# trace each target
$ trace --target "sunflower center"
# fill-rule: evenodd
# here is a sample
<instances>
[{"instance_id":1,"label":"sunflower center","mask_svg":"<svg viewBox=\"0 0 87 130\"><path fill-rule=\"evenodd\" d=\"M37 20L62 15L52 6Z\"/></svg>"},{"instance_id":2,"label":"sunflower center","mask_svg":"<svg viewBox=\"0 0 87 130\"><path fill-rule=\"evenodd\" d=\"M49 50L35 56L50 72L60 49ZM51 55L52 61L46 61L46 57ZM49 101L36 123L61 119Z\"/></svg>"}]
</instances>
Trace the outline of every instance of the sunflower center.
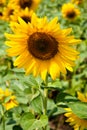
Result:
<instances>
[{"instance_id":1,"label":"sunflower center","mask_svg":"<svg viewBox=\"0 0 87 130\"><path fill-rule=\"evenodd\" d=\"M73 12L69 12L67 15L68 18L74 18L76 15L75 11L71 11Z\"/></svg>"},{"instance_id":2,"label":"sunflower center","mask_svg":"<svg viewBox=\"0 0 87 130\"><path fill-rule=\"evenodd\" d=\"M27 16L23 16L21 17L26 23L31 22L31 18Z\"/></svg>"},{"instance_id":3,"label":"sunflower center","mask_svg":"<svg viewBox=\"0 0 87 130\"><path fill-rule=\"evenodd\" d=\"M10 9L8 15L10 15L8 16L13 15L14 10L12 9Z\"/></svg>"},{"instance_id":4,"label":"sunflower center","mask_svg":"<svg viewBox=\"0 0 87 130\"><path fill-rule=\"evenodd\" d=\"M0 12L0 16L3 16L2 12Z\"/></svg>"},{"instance_id":5,"label":"sunflower center","mask_svg":"<svg viewBox=\"0 0 87 130\"><path fill-rule=\"evenodd\" d=\"M30 8L32 4L32 0L20 0L19 3L21 7L21 8L25 9L26 7Z\"/></svg>"},{"instance_id":6,"label":"sunflower center","mask_svg":"<svg viewBox=\"0 0 87 130\"><path fill-rule=\"evenodd\" d=\"M29 37L28 42L28 49L31 54L36 58L40 59L41 60L48 60L54 57L58 51L58 43L55 38L54 38L50 35L43 33L39 32L35 32L37 33L34 33Z\"/></svg>"}]
</instances>

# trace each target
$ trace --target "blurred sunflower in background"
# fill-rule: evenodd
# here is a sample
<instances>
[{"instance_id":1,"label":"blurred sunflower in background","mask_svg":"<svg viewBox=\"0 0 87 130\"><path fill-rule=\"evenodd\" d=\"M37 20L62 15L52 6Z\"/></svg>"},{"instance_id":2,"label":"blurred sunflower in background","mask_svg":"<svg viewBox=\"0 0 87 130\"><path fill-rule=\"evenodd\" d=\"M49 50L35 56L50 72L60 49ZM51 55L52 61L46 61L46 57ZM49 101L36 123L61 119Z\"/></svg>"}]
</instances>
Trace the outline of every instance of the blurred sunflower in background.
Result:
<instances>
[{"instance_id":1,"label":"blurred sunflower in background","mask_svg":"<svg viewBox=\"0 0 87 130\"><path fill-rule=\"evenodd\" d=\"M87 129L87 120L85 119L81 119L75 114L73 112L71 108L67 108L64 110L68 111L64 114L67 118L66 122L69 122L70 125L73 126L74 130L82 130ZM82 102L86 102L87 104L87 92L84 96L82 93L78 92L77 91L78 99Z\"/></svg>"},{"instance_id":2,"label":"blurred sunflower in background","mask_svg":"<svg viewBox=\"0 0 87 130\"><path fill-rule=\"evenodd\" d=\"M18 23L13 23L13 27L15 25L14 31L13 29L14 34L5 34L9 41L6 41L6 45L7 45L11 48L7 49L7 51L9 56L18 56L14 63L15 66L19 66L17 67L19 68L23 67L26 71L26 75L27 74L33 73L34 76L42 75L41 76L44 81L48 72L52 78L53 79L54 79L60 75L60 71L61 72L64 74L66 74L66 68L71 71L73 71L72 66L76 65L75 64L74 62L78 57L78 52L72 48L70 47L80 42L80 40L78 40L74 39L74 36L68 36L70 33L72 29L71 28L62 30L60 27L59 23L57 23L58 19L57 17L52 20L49 23L46 17L42 18L38 18L34 12L31 18L31 24L30 22L26 23L23 19L19 18Z\"/></svg>"},{"instance_id":3,"label":"blurred sunflower in background","mask_svg":"<svg viewBox=\"0 0 87 130\"><path fill-rule=\"evenodd\" d=\"M3 18L3 9L6 3L6 0L0 0L0 20L4 19Z\"/></svg>"},{"instance_id":4,"label":"blurred sunflower in background","mask_svg":"<svg viewBox=\"0 0 87 130\"><path fill-rule=\"evenodd\" d=\"M62 13L63 17L69 20L73 20L78 16L80 15L80 11L77 7L76 8L74 4L70 3L67 3L63 5L62 8Z\"/></svg>"},{"instance_id":5,"label":"blurred sunflower in background","mask_svg":"<svg viewBox=\"0 0 87 130\"><path fill-rule=\"evenodd\" d=\"M19 6L13 5L15 4L8 3L8 4L5 8L4 6L3 15L3 19L6 21L10 21L11 19L11 15L13 15L14 11L15 9L15 11L20 9L17 7Z\"/></svg>"},{"instance_id":6,"label":"blurred sunflower in background","mask_svg":"<svg viewBox=\"0 0 87 130\"><path fill-rule=\"evenodd\" d=\"M0 88L0 102L6 109L7 110L8 110L17 106L18 106L18 101L17 103L16 98L10 90L8 89L2 90L4 89Z\"/></svg>"},{"instance_id":7,"label":"blurred sunflower in background","mask_svg":"<svg viewBox=\"0 0 87 130\"><path fill-rule=\"evenodd\" d=\"M87 92L84 96L82 93L78 92L77 91L78 97L78 99L83 102L87 102Z\"/></svg>"},{"instance_id":8,"label":"blurred sunflower in background","mask_svg":"<svg viewBox=\"0 0 87 130\"><path fill-rule=\"evenodd\" d=\"M37 8L41 0L11 0L10 3L15 4L18 6L20 7L18 8L25 9L26 7L33 10L35 10Z\"/></svg>"},{"instance_id":9,"label":"blurred sunflower in background","mask_svg":"<svg viewBox=\"0 0 87 130\"><path fill-rule=\"evenodd\" d=\"M18 106L18 103L15 96L11 96L8 102L4 103L3 104L3 105L6 109L7 110L11 109Z\"/></svg>"},{"instance_id":10,"label":"blurred sunflower in background","mask_svg":"<svg viewBox=\"0 0 87 130\"><path fill-rule=\"evenodd\" d=\"M2 7L6 4L6 0L0 0L0 7Z\"/></svg>"},{"instance_id":11,"label":"blurred sunflower in background","mask_svg":"<svg viewBox=\"0 0 87 130\"><path fill-rule=\"evenodd\" d=\"M21 9L21 10L14 11L14 13L11 17L11 21L18 22L18 17L21 17L26 23L31 22L31 17L33 13L33 10L28 10L30 9L26 7L25 9Z\"/></svg>"},{"instance_id":12,"label":"blurred sunflower in background","mask_svg":"<svg viewBox=\"0 0 87 130\"><path fill-rule=\"evenodd\" d=\"M70 2L77 4L78 5L83 3L83 0L73 0Z\"/></svg>"},{"instance_id":13,"label":"blurred sunflower in background","mask_svg":"<svg viewBox=\"0 0 87 130\"><path fill-rule=\"evenodd\" d=\"M0 20L4 19L3 18L3 13L4 12L0 11Z\"/></svg>"}]
</instances>

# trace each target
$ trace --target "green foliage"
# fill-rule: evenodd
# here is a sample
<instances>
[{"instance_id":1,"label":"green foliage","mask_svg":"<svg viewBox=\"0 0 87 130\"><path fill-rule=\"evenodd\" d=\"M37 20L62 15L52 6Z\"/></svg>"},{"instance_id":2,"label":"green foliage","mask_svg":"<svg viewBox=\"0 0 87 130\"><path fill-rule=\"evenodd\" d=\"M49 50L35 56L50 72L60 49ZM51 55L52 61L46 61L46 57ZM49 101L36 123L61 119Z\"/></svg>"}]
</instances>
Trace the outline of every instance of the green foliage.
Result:
<instances>
[{"instance_id":1,"label":"green foliage","mask_svg":"<svg viewBox=\"0 0 87 130\"><path fill-rule=\"evenodd\" d=\"M87 7L86 3L87 3L85 0L83 4L78 6L81 12L81 14L76 20L71 22L67 20L62 17L61 8L63 4L69 2L69 0L42 0L41 5L40 3L39 7L36 12L39 17L47 16L49 20L55 17L55 16L58 17L61 28L67 28L72 27L73 31L72 30L72 34L74 34L76 38L80 38L82 40L81 44L77 45L77 49L80 53L80 58L76 61L76 65L73 72L67 72L66 78L65 78L61 75L60 79L57 78L54 82L49 75L48 82L48 86L45 86L45 84L42 79L38 76L37 78L33 77L32 74L28 76L25 76L24 73L25 73L23 69L18 69L13 66L13 63L15 59L8 56L7 57L6 48L7 48L4 43L6 39L5 38L4 34L5 32L9 32L11 31L7 22L0 20L0 87L4 89L8 88L12 90L16 97L18 102L19 102L19 106L8 111L5 111L6 129L11 130L36 130L36 128L39 130L43 130L46 126L48 130L51 128L47 127L49 120L49 119L60 115L65 113L66 112L64 108L69 107L71 108L74 114L76 114L79 118L87 120L87 103L79 102L76 95L77 91L81 91L83 94L87 92ZM47 115L43 114L43 102L45 102L45 98L43 98L44 92L43 93L44 88L48 89L47 108ZM3 111L2 106L0 101L0 130L4 130L2 128L2 119ZM9 99L9 98L8 96L5 101L6 103Z\"/></svg>"},{"instance_id":2,"label":"green foliage","mask_svg":"<svg viewBox=\"0 0 87 130\"><path fill-rule=\"evenodd\" d=\"M20 121L21 126L25 129L23 130L34 130L37 128L35 127L40 128L45 127L48 123L48 119L46 115L43 115L39 118L41 119L35 119L33 114L31 113L25 113L22 117Z\"/></svg>"},{"instance_id":3,"label":"green foliage","mask_svg":"<svg viewBox=\"0 0 87 130\"><path fill-rule=\"evenodd\" d=\"M69 103L68 106L72 109L73 113L77 115L80 119L84 119L87 120L87 103L79 102L75 102L73 103Z\"/></svg>"}]
</instances>

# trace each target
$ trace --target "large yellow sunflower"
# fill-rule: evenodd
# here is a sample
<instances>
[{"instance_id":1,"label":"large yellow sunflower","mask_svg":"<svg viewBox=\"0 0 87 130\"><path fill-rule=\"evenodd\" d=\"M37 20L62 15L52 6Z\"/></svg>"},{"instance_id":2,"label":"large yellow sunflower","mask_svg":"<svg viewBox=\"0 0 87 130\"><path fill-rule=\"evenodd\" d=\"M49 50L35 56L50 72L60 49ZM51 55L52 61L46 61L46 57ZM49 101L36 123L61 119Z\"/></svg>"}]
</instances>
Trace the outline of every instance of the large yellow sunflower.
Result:
<instances>
[{"instance_id":1,"label":"large yellow sunflower","mask_svg":"<svg viewBox=\"0 0 87 130\"><path fill-rule=\"evenodd\" d=\"M18 6L19 6L19 8L25 9L27 7L30 9L35 10L39 4L41 0L11 0L10 3L15 4Z\"/></svg>"},{"instance_id":2,"label":"large yellow sunflower","mask_svg":"<svg viewBox=\"0 0 87 130\"><path fill-rule=\"evenodd\" d=\"M62 13L63 17L69 20L74 20L79 14L80 16L80 10L79 9L75 7L75 5L71 3L66 3L68 4L64 4L62 7Z\"/></svg>"},{"instance_id":3,"label":"large yellow sunflower","mask_svg":"<svg viewBox=\"0 0 87 130\"><path fill-rule=\"evenodd\" d=\"M11 21L18 22L18 17L21 17L26 23L31 22L31 17L33 13L33 10L28 10L30 9L26 7L24 10L22 8L19 12L19 10L13 12L15 13L11 16Z\"/></svg>"},{"instance_id":4,"label":"large yellow sunflower","mask_svg":"<svg viewBox=\"0 0 87 130\"><path fill-rule=\"evenodd\" d=\"M70 122L70 125L74 127L74 130L82 130L87 129L87 120L83 119L81 119L76 115L72 112L71 108L66 108L67 113L65 113L65 115L68 119L67 118L66 122ZM87 92L84 96L82 93L78 92L77 95L78 93L78 99L83 102L87 102Z\"/></svg>"},{"instance_id":5,"label":"large yellow sunflower","mask_svg":"<svg viewBox=\"0 0 87 130\"><path fill-rule=\"evenodd\" d=\"M47 73L49 73L53 79L54 79L61 74L59 73L62 72L64 74L66 74L66 68L71 71L73 71L72 66L76 65L74 63L74 62L78 57L78 52L72 48L70 47L80 42L80 40L78 40L74 39L74 36L68 36L72 29L71 28L62 30L57 22L58 21L57 17L52 20L49 23L46 17L42 18L38 18L33 12L31 19L31 24L29 21L28 24L20 18L19 19L19 23L13 23L14 29L12 27L14 34L5 34L9 41L6 41L6 46L7 44L10 48L7 51L9 56L18 56L14 63L15 66L18 66L18 68L22 68L21 67L25 68L27 74L33 73L34 76L36 76L40 74L43 80L45 80Z\"/></svg>"}]
</instances>

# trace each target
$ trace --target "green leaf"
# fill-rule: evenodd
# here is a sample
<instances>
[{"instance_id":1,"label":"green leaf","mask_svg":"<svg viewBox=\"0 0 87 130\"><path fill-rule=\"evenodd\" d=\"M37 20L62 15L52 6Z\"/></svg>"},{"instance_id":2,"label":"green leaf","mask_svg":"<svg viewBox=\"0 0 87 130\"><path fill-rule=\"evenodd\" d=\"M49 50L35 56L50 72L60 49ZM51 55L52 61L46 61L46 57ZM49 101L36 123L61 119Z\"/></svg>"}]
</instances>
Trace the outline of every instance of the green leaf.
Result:
<instances>
[{"instance_id":1,"label":"green leaf","mask_svg":"<svg viewBox=\"0 0 87 130\"><path fill-rule=\"evenodd\" d=\"M32 125L28 130L33 130L37 128L35 127L40 128L41 128L47 125L48 123L48 119L46 115L42 115L40 119L39 120L35 120Z\"/></svg>"},{"instance_id":2,"label":"green leaf","mask_svg":"<svg viewBox=\"0 0 87 130\"><path fill-rule=\"evenodd\" d=\"M40 113L42 112L42 108L43 104L42 103L42 99L40 95L38 96L32 100L31 105L30 103L32 110L33 108L35 112Z\"/></svg>"},{"instance_id":3,"label":"green leaf","mask_svg":"<svg viewBox=\"0 0 87 130\"><path fill-rule=\"evenodd\" d=\"M72 109L73 113L77 115L78 117L82 119L86 119L87 121L87 103L79 102L75 102L73 103L69 103L68 106L69 107Z\"/></svg>"},{"instance_id":4,"label":"green leaf","mask_svg":"<svg viewBox=\"0 0 87 130\"><path fill-rule=\"evenodd\" d=\"M50 110L51 110L57 107L57 106L53 100L52 99L48 99L47 101L48 105L47 103L47 109Z\"/></svg>"},{"instance_id":5,"label":"green leaf","mask_svg":"<svg viewBox=\"0 0 87 130\"><path fill-rule=\"evenodd\" d=\"M61 83L58 78L57 80L56 78L56 80L48 83L48 88L52 88L50 89L55 88L55 89L58 88L60 89L61 87Z\"/></svg>"},{"instance_id":6,"label":"green leaf","mask_svg":"<svg viewBox=\"0 0 87 130\"><path fill-rule=\"evenodd\" d=\"M33 76L31 74L28 79L26 76L25 80L23 79L24 82L27 86L32 87L38 89L39 87L38 83L37 82Z\"/></svg>"},{"instance_id":7,"label":"green leaf","mask_svg":"<svg viewBox=\"0 0 87 130\"><path fill-rule=\"evenodd\" d=\"M28 130L29 127L32 126L33 122L35 121L34 116L33 114L29 112L30 113L24 113L24 114L21 119L20 122L21 126L25 129L23 130Z\"/></svg>"},{"instance_id":8,"label":"green leaf","mask_svg":"<svg viewBox=\"0 0 87 130\"><path fill-rule=\"evenodd\" d=\"M21 119L20 123L23 129L26 130L33 130L37 128L41 128L47 125L48 124L48 120L47 116L43 115L41 116L39 120L34 118L34 116L30 113L26 113Z\"/></svg>"}]
</instances>

